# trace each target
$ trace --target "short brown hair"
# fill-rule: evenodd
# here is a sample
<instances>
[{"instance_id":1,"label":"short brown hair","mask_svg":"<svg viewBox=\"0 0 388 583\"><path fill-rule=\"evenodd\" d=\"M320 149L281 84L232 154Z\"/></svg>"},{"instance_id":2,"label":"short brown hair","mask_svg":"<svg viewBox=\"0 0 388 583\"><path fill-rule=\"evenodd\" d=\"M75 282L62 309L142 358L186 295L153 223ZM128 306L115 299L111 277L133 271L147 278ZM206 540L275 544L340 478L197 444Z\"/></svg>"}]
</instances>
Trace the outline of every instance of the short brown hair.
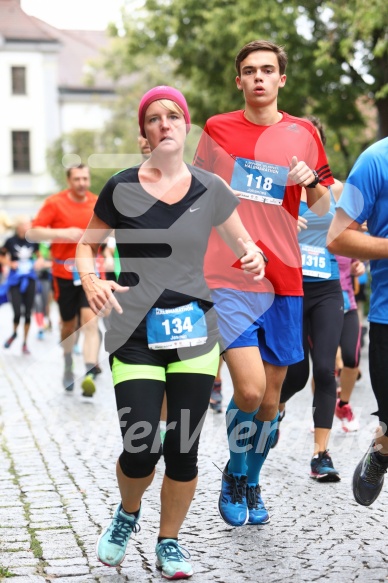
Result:
<instances>
[{"instance_id":1,"label":"short brown hair","mask_svg":"<svg viewBox=\"0 0 388 583\"><path fill-rule=\"evenodd\" d=\"M285 73L288 60L287 55L283 47L275 44L270 41L262 40L254 40L245 45L239 52L236 57L235 61L235 65L238 76L240 76L241 72L240 67L242 61L251 53L255 51L270 51L276 54L279 66L279 71L282 76Z\"/></svg>"},{"instance_id":2,"label":"short brown hair","mask_svg":"<svg viewBox=\"0 0 388 583\"><path fill-rule=\"evenodd\" d=\"M84 164L78 164L80 165L75 165L68 168L67 167L66 173L66 177L69 178L71 177L72 171L74 169L78 169L89 168Z\"/></svg>"}]
</instances>

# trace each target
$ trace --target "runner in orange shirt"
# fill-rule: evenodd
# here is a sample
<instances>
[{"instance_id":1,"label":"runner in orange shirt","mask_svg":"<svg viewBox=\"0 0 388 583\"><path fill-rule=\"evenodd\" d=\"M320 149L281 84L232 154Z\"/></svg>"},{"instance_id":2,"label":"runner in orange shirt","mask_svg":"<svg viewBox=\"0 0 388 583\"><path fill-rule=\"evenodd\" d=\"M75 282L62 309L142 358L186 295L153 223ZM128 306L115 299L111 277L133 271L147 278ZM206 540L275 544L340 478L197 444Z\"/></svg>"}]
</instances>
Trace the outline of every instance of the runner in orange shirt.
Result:
<instances>
[{"instance_id":1,"label":"runner in orange shirt","mask_svg":"<svg viewBox=\"0 0 388 583\"><path fill-rule=\"evenodd\" d=\"M86 373L81 385L85 396L92 396L95 391L95 377L100 371L97 365L100 342L98 327L98 320L89 306L74 264L74 260L77 244L89 222L98 196L90 192L90 176L89 169L83 165L67 169L68 188L47 198L33 222L33 228L29 233L29 239L36 241L51 241L52 268L54 297L58 304L61 318L61 340L64 352L64 365L63 386L68 392L74 389L74 378L72 354L78 316L85 336L83 347L83 355L86 368Z\"/></svg>"}]
</instances>

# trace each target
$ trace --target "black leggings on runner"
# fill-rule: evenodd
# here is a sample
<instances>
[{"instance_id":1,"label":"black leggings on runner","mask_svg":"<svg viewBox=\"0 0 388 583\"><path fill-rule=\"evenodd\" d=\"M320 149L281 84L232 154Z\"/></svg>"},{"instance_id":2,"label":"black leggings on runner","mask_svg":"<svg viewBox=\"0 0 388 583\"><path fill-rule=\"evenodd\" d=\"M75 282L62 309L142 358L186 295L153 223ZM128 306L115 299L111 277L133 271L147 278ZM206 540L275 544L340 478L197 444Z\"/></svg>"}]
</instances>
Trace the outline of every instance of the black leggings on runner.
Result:
<instances>
[{"instance_id":1,"label":"black leggings on runner","mask_svg":"<svg viewBox=\"0 0 388 583\"><path fill-rule=\"evenodd\" d=\"M359 364L360 356L361 330L357 310L353 309L348 311L345 315L341 337L340 341L341 353L344 366L350 368L357 368Z\"/></svg>"},{"instance_id":2,"label":"black leggings on runner","mask_svg":"<svg viewBox=\"0 0 388 583\"><path fill-rule=\"evenodd\" d=\"M296 393L303 389L308 382L309 374L309 353L312 358L312 370L315 383L315 388L313 402L314 427L331 429L332 425L336 401L335 359L343 325L343 298L339 280L330 280L324 282L304 283L303 335L304 353L304 360L288 367L287 375L283 384L280 402L285 403Z\"/></svg>"},{"instance_id":3,"label":"black leggings on runner","mask_svg":"<svg viewBox=\"0 0 388 583\"><path fill-rule=\"evenodd\" d=\"M197 461L200 432L207 412L214 376L189 373L166 373L166 381L143 379L129 380L118 383L115 387L116 400L123 441L124 449L119 459L121 469L126 476L133 478L142 478L150 475L155 467L162 453L159 434L160 415L164 392L167 397L167 430L163 446L163 452L166 468L166 475L172 480L185 482L193 480L198 474Z\"/></svg>"},{"instance_id":4,"label":"black leggings on runner","mask_svg":"<svg viewBox=\"0 0 388 583\"><path fill-rule=\"evenodd\" d=\"M35 293L35 280L29 279L28 285L25 291L21 293L20 286L10 286L9 292L14 315L13 321L15 325L19 324L21 317L21 309L24 305L24 318L26 324L30 324L31 320L31 313L34 301Z\"/></svg>"}]
</instances>

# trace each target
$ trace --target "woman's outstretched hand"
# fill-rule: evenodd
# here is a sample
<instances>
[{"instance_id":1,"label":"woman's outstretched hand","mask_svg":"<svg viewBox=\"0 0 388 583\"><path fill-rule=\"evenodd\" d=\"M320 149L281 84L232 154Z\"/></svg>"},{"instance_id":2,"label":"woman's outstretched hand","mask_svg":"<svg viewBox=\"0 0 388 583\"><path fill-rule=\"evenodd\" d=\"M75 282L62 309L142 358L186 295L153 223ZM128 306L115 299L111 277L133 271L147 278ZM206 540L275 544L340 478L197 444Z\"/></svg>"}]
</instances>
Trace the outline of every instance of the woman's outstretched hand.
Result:
<instances>
[{"instance_id":1,"label":"woman's outstretched hand","mask_svg":"<svg viewBox=\"0 0 388 583\"><path fill-rule=\"evenodd\" d=\"M124 293L129 290L129 286L122 286L112 280L101 280L93 273L83 275L81 281L90 307L96 315L107 317L111 311L113 307L120 315L123 311L113 292Z\"/></svg>"}]
</instances>

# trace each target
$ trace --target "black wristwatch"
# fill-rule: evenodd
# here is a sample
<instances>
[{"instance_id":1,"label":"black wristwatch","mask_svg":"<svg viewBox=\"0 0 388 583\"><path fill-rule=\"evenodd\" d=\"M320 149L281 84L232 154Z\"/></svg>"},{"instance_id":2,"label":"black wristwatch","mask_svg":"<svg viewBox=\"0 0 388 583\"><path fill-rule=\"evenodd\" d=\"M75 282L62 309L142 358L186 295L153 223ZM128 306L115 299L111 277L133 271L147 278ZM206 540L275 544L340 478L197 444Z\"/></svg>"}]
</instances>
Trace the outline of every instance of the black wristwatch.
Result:
<instances>
[{"instance_id":1,"label":"black wristwatch","mask_svg":"<svg viewBox=\"0 0 388 583\"><path fill-rule=\"evenodd\" d=\"M320 179L317 172L314 170L312 170L312 171L314 175L314 179L311 183L307 185L307 188L315 188L320 181Z\"/></svg>"}]
</instances>

